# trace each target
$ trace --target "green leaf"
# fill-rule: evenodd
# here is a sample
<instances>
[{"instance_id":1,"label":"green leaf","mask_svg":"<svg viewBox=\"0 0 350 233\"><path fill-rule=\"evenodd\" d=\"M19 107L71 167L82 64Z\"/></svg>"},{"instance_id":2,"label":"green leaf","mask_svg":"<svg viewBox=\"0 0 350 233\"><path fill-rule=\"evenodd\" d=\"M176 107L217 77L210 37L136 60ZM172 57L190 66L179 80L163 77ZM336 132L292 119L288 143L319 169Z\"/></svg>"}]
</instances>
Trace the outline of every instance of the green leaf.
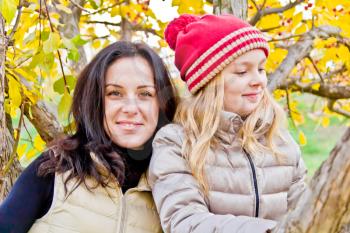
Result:
<instances>
[{"instance_id":1,"label":"green leaf","mask_svg":"<svg viewBox=\"0 0 350 233\"><path fill-rule=\"evenodd\" d=\"M68 55L68 59L69 59L76 62L79 60L80 56L78 49L73 49L69 51Z\"/></svg>"},{"instance_id":2,"label":"green leaf","mask_svg":"<svg viewBox=\"0 0 350 233\"><path fill-rule=\"evenodd\" d=\"M72 41L70 41L72 40L64 37L62 39L62 43L64 47L71 50L72 49L76 48L76 47Z\"/></svg>"},{"instance_id":3,"label":"green leaf","mask_svg":"<svg viewBox=\"0 0 350 233\"><path fill-rule=\"evenodd\" d=\"M58 106L58 117L61 122L67 121L69 112L70 111L70 107L72 102L72 98L66 91L65 93L62 97L60 102Z\"/></svg>"},{"instance_id":4,"label":"green leaf","mask_svg":"<svg viewBox=\"0 0 350 233\"><path fill-rule=\"evenodd\" d=\"M48 40L46 40L43 44L43 50L45 54L51 53L59 48L59 47L61 43L59 34L54 32L51 32L49 36Z\"/></svg>"},{"instance_id":5,"label":"green leaf","mask_svg":"<svg viewBox=\"0 0 350 233\"><path fill-rule=\"evenodd\" d=\"M60 94L64 94L65 89L64 80L62 77L55 82L53 88L54 86L54 91ZM69 90L73 90L75 88L76 82L76 78L74 76L70 75L69 75L67 76L66 77L66 81L69 88Z\"/></svg>"},{"instance_id":6,"label":"green leaf","mask_svg":"<svg viewBox=\"0 0 350 233\"><path fill-rule=\"evenodd\" d=\"M3 16L7 23L8 24L10 24L14 17L16 13L18 2L18 0L0 0L0 12L2 16Z\"/></svg>"},{"instance_id":7,"label":"green leaf","mask_svg":"<svg viewBox=\"0 0 350 233\"><path fill-rule=\"evenodd\" d=\"M88 42L87 40L83 40L80 35L76 35L76 36L71 39L71 40L74 44L74 45L78 47L83 45L87 43Z\"/></svg>"},{"instance_id":8,"label":"green leaf","mask_svg":"<svg viewBox=\"0 0 350 233\"><path fill-rule=\"evenodd\" d=\"M44 58L44 54L41 52L37 53L39 54L34 55L31 61L31 62L28 67L32 69L34 69L38 64L42 62Z\"/></svg>"},{"instance_id":9,"label":"green leaf","mask_svg":"<svg viewBox=\"0 0 350 233\"><path fill-rule=\"evenodd\" d=\"M91 5L93 8L94 9L96 10L98 7L98 6L94 0L88 0Z\"/></svg>"},{"instance_id":10,"label":"green leaf","mask_svg":"<svg viewBox=\"0 0 350 233\"><path fill-rule=\"evenodd\" d=\"M49 37L50 33L50 31L49 31L45 30L47 31L42 31L41 33L41 37L42 41L46 41Z\"/></svg>"}]
</instances>

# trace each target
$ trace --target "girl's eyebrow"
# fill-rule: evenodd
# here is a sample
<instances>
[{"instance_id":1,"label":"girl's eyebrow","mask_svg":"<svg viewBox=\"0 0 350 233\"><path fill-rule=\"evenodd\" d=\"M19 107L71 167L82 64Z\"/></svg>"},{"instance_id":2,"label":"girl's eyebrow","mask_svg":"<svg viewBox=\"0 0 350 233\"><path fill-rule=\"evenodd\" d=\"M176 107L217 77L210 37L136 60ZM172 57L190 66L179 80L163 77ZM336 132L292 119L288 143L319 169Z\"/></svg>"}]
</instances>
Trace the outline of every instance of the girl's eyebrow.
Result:
<instances>
[{"instance_id":1,"label":"girl's eyebrow","mask_svg":"<svg viewBox=\"0 0 350 233\"><path fill-rule=\"evenodd\" d=\"M236 63L235 64L234 66L251 66L252 64L252 62L250 61L244 61ZM263 59L259 62L259 65L264 64L262 63L266 62L267 59L265 58Z\"/></svg>"}]
</instances>

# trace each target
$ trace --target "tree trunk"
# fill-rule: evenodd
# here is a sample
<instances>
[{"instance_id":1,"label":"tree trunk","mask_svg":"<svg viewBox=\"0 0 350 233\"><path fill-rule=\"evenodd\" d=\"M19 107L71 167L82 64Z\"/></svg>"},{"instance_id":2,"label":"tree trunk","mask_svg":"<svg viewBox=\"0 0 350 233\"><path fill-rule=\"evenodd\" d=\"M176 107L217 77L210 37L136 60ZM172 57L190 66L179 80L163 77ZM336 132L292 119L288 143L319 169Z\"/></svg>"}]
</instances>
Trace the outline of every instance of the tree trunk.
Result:
<instances>
[{"instance_id":1,"label":"tree trunk","mask_svg":"<svg viewBox=\"0 0 350 233\"><path fill-rule=\"evenodd\" d=\"M79 25L82 10L74 5L75 4L69 3L68 8L72 10L72 14L69 14L62 10L55 8L55 10L61 17L60 16L60 21L64 26L59 28L60 32L62 33L64 37L71 39L75 36L80 34L80 30ZM75 73L76 74L77 74L84 68L87 63L87 59L85 51L83 46L82 46L78 49L80 57L77 63L72 61L71 60L69 65ZM80 6L83 7L85 3L85 0L79 0L74 2ZM55 2L60 3L59 1L55 1Z\"/></svg>"},{"instance_id":2,"label":"tree trunk","mask_svg":"<svg viewBox=\"0 0 350 233\"><path fill-rule=\"evenodd\" d=\"M232 14L237 17L246 21L247 17L248 8L248 4L247 0L213 0L213 13L217 15L226 14Z\"/></svg>"},{"instance_id":3,"label":"tree trunk","mask_svg":"<svg viewBox=\"0 0 350 233\"><path fill-rule=\"evenodd\" d=\"M21 170L16 154L12 154L13 144L14 140L10 130L9 131L8 125L12 125L7 121L5 110L5 87L6 83L5 70L5 61L8 42L5 31L5 26L4 19L0 13L0 204L7 195L12 186L15 181Z\"/></svg>"},{"instance_id":4,"label":"tree trunk","mask_svg":"<svg viewBox=\"0 0 350 233\"><path fill-rule=\"evenodd\" d=\"M296 209L289 213L281 222L275 232L282 233L341 233L350 232L350 128L348 128L343 136L332 151L329 157L322 165L315 174L310 184L310 189L302 197L298 203Z\"/></svg>"}]
</instances>

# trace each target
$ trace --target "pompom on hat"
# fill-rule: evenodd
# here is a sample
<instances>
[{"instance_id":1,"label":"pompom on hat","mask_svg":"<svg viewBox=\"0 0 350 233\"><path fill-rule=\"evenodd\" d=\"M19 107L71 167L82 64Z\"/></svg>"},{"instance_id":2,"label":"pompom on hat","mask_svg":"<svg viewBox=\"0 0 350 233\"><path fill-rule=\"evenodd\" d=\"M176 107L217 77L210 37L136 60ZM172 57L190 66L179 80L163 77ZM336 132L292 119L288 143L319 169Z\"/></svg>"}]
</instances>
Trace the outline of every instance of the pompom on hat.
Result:
<instances>
[{"instance_id":1,"label":"pompom on hat","mask_svg":"<svg viewBox=\"0 0 350 233\"><path fill-rule=\"evenodd\" d=\"M165 31L165 38L168 44L175 52L175 65L179 70L182 78L186 83L190 92L194 94L204 86L236 58L246 52L255 49L262 49L267 57L269 52L268 44L262 33L257 29L244 21L231 15L205 15L201 17L188 14L184 14L169 23Z\"/></svg>"}]
</instances>

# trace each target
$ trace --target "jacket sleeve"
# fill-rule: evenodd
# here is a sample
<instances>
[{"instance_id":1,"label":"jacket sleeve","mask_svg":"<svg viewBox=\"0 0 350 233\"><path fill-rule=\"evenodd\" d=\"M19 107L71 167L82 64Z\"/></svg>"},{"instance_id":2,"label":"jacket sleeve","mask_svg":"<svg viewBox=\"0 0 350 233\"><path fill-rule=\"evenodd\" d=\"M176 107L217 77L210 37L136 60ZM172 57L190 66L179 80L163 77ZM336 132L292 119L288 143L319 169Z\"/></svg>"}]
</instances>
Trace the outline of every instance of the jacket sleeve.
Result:
<instances>
[{"instance_id":1,"label":"jacket sleeve","mask_svg":"<svg viewBox=\"0 0 350 233\"><path fill-rule=\"evenodd\" d=\"M237 233L250 232L261 233L273 228L276 224L274 221L251 217L244 216L222 215L211 213L197 182L191 174L190 170L185 160L181 155L182 135L182 130L180 126L172 124L161 129L156 136L153 145L153 154L150 165L148 178L151 186L154 199L160 218L163 230L167 233Z\"/></svg>"},{"instance_id":2,"label":"jacket sleeve","mask_svg":"<svg viewBox=\"0 0 350 233\"><path fill-rule=\"evenodd\" d=\"M293 209L295 208L298 201L307 188L307 186L305 182L305 178L307 173L307 170L304 162L301 156L300 150L298 150L299 152L296 165L294 171L292 184L289 189L288 194L288 210Z\"/></svg>"}]
</instances>

